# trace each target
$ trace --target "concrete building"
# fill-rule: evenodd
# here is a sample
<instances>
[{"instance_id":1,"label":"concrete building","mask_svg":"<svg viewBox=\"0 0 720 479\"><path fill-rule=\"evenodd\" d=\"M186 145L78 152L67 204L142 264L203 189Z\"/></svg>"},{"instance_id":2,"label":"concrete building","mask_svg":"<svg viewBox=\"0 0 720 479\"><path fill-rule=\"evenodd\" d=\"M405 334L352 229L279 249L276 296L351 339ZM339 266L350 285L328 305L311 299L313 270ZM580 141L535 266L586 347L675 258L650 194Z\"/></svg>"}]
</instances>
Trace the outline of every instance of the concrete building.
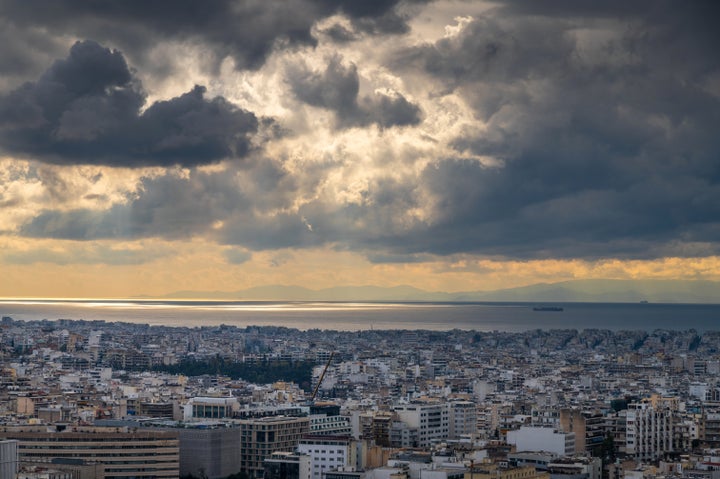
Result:
<instances>
[{"instance_id":1,"label":"concrete building","mask_svg":"<svg viewBox=\"0 0 720 479\"><path fill-rule=\"evenodd\" d=\"M409 448L418 447L419 441L419 428L411 427L407 424L401 421L392 421L389 434L390 434L389 443L392 447Z\"/></svg>"},{"instance_id":2,"label":"concrete building","mask_svg":"<svg viewBox=\"0 0 720 479\"><path fill-rule=\"evenodd\" d=\"M240 428L240 471L246 472L252 477L262 477L264 469L264 460L270 457L273 453L278 451L293 452L299 444L302 437L309 432L309 417L289 417L277 416L255 419L241 420L237 422Z\"/></svg>"},{"instance_id":3,"label":"concrete building","mask_svg":"<svg viewBox=\"0 0 720 479\"><path fill-rule=\"evenodd\" d=\"M310 433L316 435L352 435L352 429L349 418L345 416L333 415L318 414L310 416Z\"/></svg>"},{"instance_id":4,"label":"concrete building","mask_svg":"<svg viewBox=\"0 0 720 479\"><path fill-rule=\"evenodd\" d=\"M179 478L179 441L177 432L139 430L131 431L125 428L79 427L66 428L62 427L32 426L8 426L0 428L0 437L18 441L19 461L24 462L51 461L55 459L78 459L103 464L105 468L105 479L128 479L137 477L172 478Z\"/></svg>"},{"instance_id":5,"label":"concrete building","mask_svg":"<svg viewBox=\"0 0 720 479\"><path fill-rule=\"evenodd\" d=\"M711 448L720 448L720 406L713 404L712 406L704 408L701 420L701 438L704 445Z\"/></svg>"},{"instance_id":6,"label":"concrete building","mask_svg":"<svg viewBox=\"0 0 720 479\"><path fill-rule=\"evenodd\" d=\"M264 479L310 479L311 475L310 457L304 454L291 453L287 452L276 452L264 461Z\"/></svg>"},{"instance_id":7,"label":"concrete building","mask_svg":"<svg viewBox=\"0 0 720 479\"><path fill-rule=\"evenodd\" d=\"M14 478L18 468L18 441L14 440L2 440L0 443L0 478Z\"/></svg>"},{"instance_id":8,"label":"concrete building","mask_svg":"<svg viewBox=\"0 0 720 479\"><path fill-rule=\"evenodd\" d=\"M375 445L389 447L391 443L390 433L393 421L396 419L396 415L385 411L373 412L360 414L358 420L360 432L360 438L373 441Z\"/></svg>"},{"instance_id":9,"label":"concrete building","mask_svg":"<svg viewBox=\"0 0 720 479\"><path fill-rule=\"evenodd\" d=\"M625 416L625 448L621 452L640 460L649 461L659 459L666 453L671 451L673 438L672 411L666 407L655 407L649 402L628 404L628 409L620 412Z\"/></svg>"},{"instance_id":10,"label":"concrete building","mask_svg":"<svg viewBox=\"0 0 720 479\"><path fill-rule=\"evenodd\" d=\"M232 397L196 397L191 399L185 406L184 411L184 416L186 420L195 418L206 419L215 419L232 418L235 412L239 410L239 405L236 398Z\"/></svg>"},{"instance_id":11,"label":"concrete building","mask_svg":"<svg viewBox=\"0 0 720 479\"><path fill-rule=\"evenodd\" d=\"M464 435L471 435L477 433L477 407L475 403L470 401L454 401L449 403L449 439L456 439Z\"/></svg>"},{"instance_id":12,"label":"concrete building","mask_svg":"<svg viewBox=\"0 0 720 479\"><path fill-rule=\"evenodd\" d=\"M206 421L178 422L163 420L140 419L142 420L99 420L94 424L110 428L124 428L157 431L171 431L179 436L180 462L180 476L190 475L210 479L221 479L240 471L240 429L234 422L222 420Z\"/></svg>"},{"instance_id":13,"label":"concrete building","mask_svg":"<svg viewBox=\"0 0 720 479\"><path fill-rule=\"evenodd\" d=\"M349 436L345 436L307 435L301 439L297 449L298 453L307 455L310 459L311 475L311 479L321 479L324 472L341 467L352 466L357 466L357 450L355 441Z\"/></svg>"},{"instance_id":14,"label":"concrete building","mask_svg":"<svg viewBox=\"0 0 720 479\"><path fill-rule=\"evenodd\" d=\"M600 447L605 437L605 417L602 413L595 411L582 411L578 409L563 408L559 411L558 424L558 428L564 432L571 432L575 433L575 454L591 453Z\"/></svg>"},{"instance_id":15,"label":"concrete building","mask_svg":"<svg viewBox=\"0 0 720 479\"><path fill-rule=\"evenodd\" d=\"M419 402L403 405L396 405L393 409L400 421L406 424L410 427L418 430L418 442L417 447L428 447L435 443L448 439L449 435L449 406L445 403L432 403Z\"/></svg>"},{"instance_id":16,"label":"concrete building","mask_svg":"<svg viewBox=\"0 0 720 479\"><path fill-rule=\"evenodd\" d=\"M179 435L180 455L180 475L184 476L190 474L196 477L204 476L210 479L220 479L239 472L241 468L240 457L240 428L225 423L186 423L184 427L175 429Z\"/></svg>"},{"instance_id":17,"label":"concrete building","mask_svg":"<svg viewBox=\"0 0 720 479\"><path fill-rule=\"evenodd\" d=\"M17 477L19 479L105 479L105 465L94 462L90 462L83 459L59 459L57 458L49 462L37 462L33 463L27 462L20 463L20 468Z\"/></svg>"},{"instance_id":18,"label":"concrete building","mask_svg":"<svg viewBox=\"0 0 720 479\"><path fill-rule=\"evenodd\" d=\"M508 444L516 445L516 452L531 451L540 451L551 452L561 456L574 455L575 451L575 434L571 432L561 432L552 428L522 426L520 429L507 432L507 440Z\"/></svg>"}]
</instances>

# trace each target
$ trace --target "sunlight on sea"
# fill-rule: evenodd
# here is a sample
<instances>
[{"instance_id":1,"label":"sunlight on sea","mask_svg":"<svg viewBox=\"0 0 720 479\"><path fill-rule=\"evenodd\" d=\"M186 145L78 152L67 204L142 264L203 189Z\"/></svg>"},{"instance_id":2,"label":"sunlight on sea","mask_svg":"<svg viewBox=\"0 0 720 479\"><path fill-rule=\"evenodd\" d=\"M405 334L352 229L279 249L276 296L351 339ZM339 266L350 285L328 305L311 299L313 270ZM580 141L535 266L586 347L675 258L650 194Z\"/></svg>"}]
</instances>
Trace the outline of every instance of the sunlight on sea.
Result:
<instances>
[{"instance_id":1,"label":"sunlight on sea","mask_svg":"<svg viewBox=\"0 0 720 479\"><path fill-rule=\"evenodd\" d=\"M193 327L228 325L244 328L250 326L280 326L299 329L323 329L358 331L371 329L392 330L465 330L514 332L535 329L600 329L619 330L694 329L698 331L719 330L717 320L720 316L720 305L663 304L561 303L562 307L555 311L535 311L532 303L426 303L380 302L328 302L226 301L71 299L67 300L24 298L0 300L0 315L18 320L49 320L68 319L94 321L124 322L154 326Z\"/></svg>"}]
</instances>

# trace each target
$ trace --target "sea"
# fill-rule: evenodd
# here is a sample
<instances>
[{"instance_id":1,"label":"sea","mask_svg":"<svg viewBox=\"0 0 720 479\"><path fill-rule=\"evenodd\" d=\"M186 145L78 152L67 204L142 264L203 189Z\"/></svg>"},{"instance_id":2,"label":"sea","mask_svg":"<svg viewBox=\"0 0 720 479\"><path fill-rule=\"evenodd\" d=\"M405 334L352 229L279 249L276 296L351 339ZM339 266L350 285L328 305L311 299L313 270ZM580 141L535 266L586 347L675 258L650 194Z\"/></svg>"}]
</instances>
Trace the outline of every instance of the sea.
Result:
<instances>
[{"instance_id":1,"label":"sea","mask_svg":"<svg viewBox=\"0 0 720 479\"><path fill-rule=\"evenodd\" d=\"M134 323L155 326L190 327L227 325L242 328L249 326L280 326L304 330L315 329L344 331L379 330L427 330L444 331L456 329L463 330L517 332L532 330L574 329L579 330L593 329L654 331L658 329L673 330L720 331L720 304L600 303L548 303L478 302L456 303L420 302L286 302L264 301L172 301L140 300L9 300L0 300L0 316L24 321L61 319ZM556 309L552 310L536 310L535 308Z\"/></svg>"}]
</instances>

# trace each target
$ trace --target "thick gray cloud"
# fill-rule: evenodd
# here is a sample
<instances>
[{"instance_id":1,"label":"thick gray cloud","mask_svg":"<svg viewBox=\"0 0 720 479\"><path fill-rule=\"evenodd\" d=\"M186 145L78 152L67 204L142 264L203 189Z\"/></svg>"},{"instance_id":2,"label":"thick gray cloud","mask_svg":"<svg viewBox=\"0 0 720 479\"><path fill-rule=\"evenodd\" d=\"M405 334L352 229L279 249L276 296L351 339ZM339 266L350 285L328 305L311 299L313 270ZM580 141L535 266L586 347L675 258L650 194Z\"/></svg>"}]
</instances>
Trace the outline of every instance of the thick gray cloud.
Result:
<instances>
[{"instance_id":1,"label":"thick gray cloud","mask_svg":"<svg viewBox=\"0 0 720 479\"><path fill-rule=\"evenodd\" d=\"M192 237L207 232L215 221L227 216L230 210L248 208L252 203L237 187L232 175L194 172L190 177L181 177L171 174L143 179L137 194L129 196L126 203L118 204L107 210L78 209L67 211L47 210L40 213L22 228L21 234L31 237L47 237L76 240L110 239L114 238L125 239L148 237L161 237L171 239Z\"/></svg>"},{"instance_id":2,"label":"thick gray cloud","mask_svg":"<svg viewBox=\"0 0 720 479\"><path fill-rule=\"evenodd\" d=\"M458 33L424 45L400 49L383 67L393 74L406 77L416 97L427 103L453 95L470 108L475 118L462 118L466 125L442 150L442 156L428 161L432 148L422 151L421 166L406 157L373 158L367 163L377 167L382 159L389 171L367 175L358 196L335 198L322 185L341 181L354 165L311 158L301 167L284 167L283 159L251 155L233 170L210 172L190 171L188 178L170 174L144 181L136 196L108 210L44 211L23 227L22 235L73 239L207 236L222 244L241 246L228 252L229 261L243 262L248 251L330 245L341 250L363 251L375 262L425 259L434 254L470 253L508 258L653 258L671 255L687 257L720 254L720 117L720 59L713 49L720 44L711 2L553 2L507 1L466 24ZM102 122L130 117L147 130L138 136L119 136L140 145L159 144L186 151L185 134L165 135L167 118L189 117L186 131L219 141L201 142L191 156L212 161L229 153L241 155L244 149L228 140L231 131L252 134L258 126L222 100L206 101L198 90L143 111L116 105L142 104L143 94L112 50L103 53L103 69L89 81L43 102L43 95L68 75L54 67L42 78L3 97L2 119L17 132L32 131L41 139L54 135L53 142L96 143L111 127ZM401 96L361 95L357 68L336 55L318 72L301 65L287 71L287 82L298 101L333 112L337 128L412 126L421 124L420 108ZM347 40L359 34L363 20L378 25L399 15L394 3L367 4L356 2L333 7L315 3L316 12L347 10L354 30L335 32ZM246 66L257 66L268 52L262 49L253 57L244 49ZM123 143L116 145L125 156L144 165ZM474 157L495 158L497 167L468 159ZM43 141L27 154L47 156ZM17 133L2 140L7 144L29 138ZM313 38L299 36L289 44L311 43ZM417 93L428 83L434 86L424 98ZM174 37L175 33L158 28L157 36ZM171 164L170 157L159 156L158 164ZM114 112L94 117L90 111Z\"/></svg>"},{"instance_id":3,"label":"thick gray cloud","mask_svg":"<svg viewBox=\"0 0 720 479\"><path fill-rule=\"evenodd\" d=\"M66 53L66 49L63 42L55 38L48 36L44 30L31 28L20 28L14 25L6 19L0 17L0 68L0 91L6 91L23 83L28 77L35 78L42 72L53 59Z\"/></svg>"},{"instance_id":4,"label":"thick gray cloud","mask_svg":"<svg viewBox=\"0 0 720 479\"><path fill-rule=\"evenodd\" d=\"M300 193L310 193L316 184L310 181L302 185L275 160L260 158L234 171L208 172L192 170L187 177L170 173L159 177L144 179L136 194L130 195L125 203L115 205L107 210L78 209L67 211L45 210L23 226L19 234L29 237L66 239L83 241L101 239L126 239L156 237L174 239L208 236L223 244L242 246L251 250L269 250L285 248L305 248L333 244L340 248L383 247L392 242L407 226L398 226L397 219L408 209L418 205L417 186L389 178L378 178L369 187L365 204L335 204L319 198L301 206L296 212L291 207ZM229 253L231 261L241 260L245 256ZM314 174L321 175L323 170L317 170Z\"/></svg>"},{"instance_id":5,"label":"thick gray cloud","mask_svg":"<svg viewBox=\"0 0 720 479\"><path fill-rule=\"evenodd\" d=\"M419 252L431 251L442 254L469 252L517 258L648 258L668 255L691 256L720 253L718 242L720 186L695 178L662 179L652 175L625 188L592 188L586 184L583 188L554 190L551 181L552 172L548 172L545 186L541 181L544 177L527 176L523 171L489 171L472 160L453 160L425 170L423 182L442 200L436 213L440 219L420 235L409 235L392 247L392 251Z\"/></svg>"},{"instance_id":6,"label":"thick gray cloud","mask_svg":"<svg viewBox=\"0 0 720 479\"><path fill-rule=\"evenodd\" d=\"M335 203L319 198L303 204L297 211L287 212L270 216L244 211L231 216L219 233L218 239L221 243L242 245L254 250L267 250L296 247L305 248L316 247L330 244L339 249L382 251L398 242L404 242L408 234L414 233L423 234L424 225L418 220L408 219L407 211L422 204L419 186L409 179L403 180L382 176L373 179L363 192L364 200L359 203Z\"/></svg>"},{"instance_id":7,"label":"thick gray cloud","mask_svg":"<svg viewBox=\"0 0 720 479\"><path fill-rule=\"evenodd\" d=\"M228 56L233 58L239 68L258 69L274 48L316 44L310 30L317 21L337 13L346 15L359 31L373 33L401 33L407 31L406 19L398 7L403 3L422 3L417 1L405 2L397 0L362 1L294 0L271 2L260 0L208 0L201 2L190 0L158 0L151 3L139 0L131 0L120 2L90 2L75 0L40 0L32 3L3 0L0 4L0 15L19 28L42 28L59 35L71 34L81 38L92 38L118 46L130 54L134 61L150 66L143 61L148 47L160 41L188 41L205 45L207 53L219 60Z\"/></svg>"},{"instance_id":8,"label":"thick gray cloud","mask_svg":"<svg viewBox=\"0 0 720 479\"><path fill-rule=\"evenodd\" d=\"M322 72L313 72L302 66L293 68L288 73L288 81L298 99L310 105L327 109L335 112L337 128L346 128L376 124L383 127L418 125L422 119L421 109L399 93L391 96L380 93L359 97L359 78L356 65L352 64L345 66L338 55L328 60L327 68Z\"/></svg>"},{"instance_id":9,"label":"thick gray cloud","mask_svg":"<svg viewBox=\"0 0 720 479\"><path fill-rule=\"evenodd\" d=\"M487 126L481 130L469 129L453 143L456 150L502 160L502 168L486 168L476 162L450 159L425 170L422 181L436 201L435 221L427 230L405 237L392 246L392 251L449 253L472 252L511 257L653 257L671 254L688 256L719 253L720 224L720 142L714 125L720 124L720 60L707 43L720 44L716 27L708 20L709 4L702 2L688 9L674 2L654 2L647 15L625 3L570 2L574 7L544 10L537 2L511 2L469 23L457 36L443 39L434 44L406 50L396 57L396 65L408 72L427 72L444 86L446 94L456 92L469 103Z\"/></svg>"},{"instance_id":10,"label":"thick gray cloud","mask_svg":"<svg viewBox=\"0 0 720 479\"><path fill-rule=\"evenodd\" d=\"M250 148L250 137L258 130L258 121L254 114L238 108L220 97L209 99L204 98L205 89L198 86L184 95L152 104L144 112L145 95L120 52L105 48L94 42L87 41L74 44L67 59L56 61L37 81L28 83L0 97L0 149L8 153L58 164L98 164L116 166L181 165L188 166L211 163L230 157L243 157Z\"/></svg>"}]
</instances>

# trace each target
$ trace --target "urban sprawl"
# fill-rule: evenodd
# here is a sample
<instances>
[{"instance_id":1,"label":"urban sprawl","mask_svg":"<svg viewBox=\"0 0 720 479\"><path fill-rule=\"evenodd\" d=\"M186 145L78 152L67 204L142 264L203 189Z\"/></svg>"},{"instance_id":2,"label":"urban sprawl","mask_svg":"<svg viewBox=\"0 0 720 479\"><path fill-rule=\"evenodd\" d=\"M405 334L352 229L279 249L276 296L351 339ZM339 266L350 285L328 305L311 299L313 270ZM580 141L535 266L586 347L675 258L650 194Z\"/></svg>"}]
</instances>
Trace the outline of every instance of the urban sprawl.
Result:
<instances>
[{"instance_id":1,"label":"urban sprawl","mask_svg":"<svg viewBox=\"0 0 720 479\"><path fill-rule=\"evenodd\" d=\"M299 330L280 327L169 327L95 321L19 321L5 316L0 323L1 382L0 397L0 479L192 478L283 479L720 479L720 333L687 331L534 330L520 333L467 331Z\"/></svg>"}]
</instances>

